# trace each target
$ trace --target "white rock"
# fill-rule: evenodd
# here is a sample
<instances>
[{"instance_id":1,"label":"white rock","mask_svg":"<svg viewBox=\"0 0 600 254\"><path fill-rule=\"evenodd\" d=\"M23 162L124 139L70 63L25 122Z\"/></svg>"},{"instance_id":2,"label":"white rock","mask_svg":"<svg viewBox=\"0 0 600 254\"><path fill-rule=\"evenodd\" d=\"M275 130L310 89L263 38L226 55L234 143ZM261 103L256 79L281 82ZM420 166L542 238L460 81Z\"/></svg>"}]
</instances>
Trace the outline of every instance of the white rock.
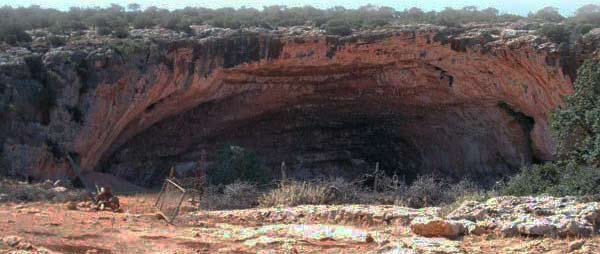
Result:
<instances>
[{"instance_id":1,"label":"white rock","mask_svg":"<svg viewBox=\"0 0 600 254\"><path fill-rule=\"evenodd\" d=\"M52 192L53 191L57 193L63 193L67 191L68 189L65 187L60 186L52 188Z\"/></svg>"},{"instance_id":2,"label":"white rock","mask_svg":"<svg viewBox=\"0 0 600 254\"><path fill-rule=\"evenodd\" d=\"M43 184L42 182L40 186L44 189L52 189L50 188L54 187L53 182L49 180L44 181Z\"/></svg>"},{"instance_id":3,"label":"white rock","mask_svg":"<svg viewBox=\"0 0 600 254\"><path fill-rule=\"evenodd\" d=\"M535 219L531 221L526 221L519 224L518 223L517 229L519 233L526 235L537 236L541 236L550 235L556 232L556 227L549 222L548 220L539 219Z\"/></svg>"}]
</instances>

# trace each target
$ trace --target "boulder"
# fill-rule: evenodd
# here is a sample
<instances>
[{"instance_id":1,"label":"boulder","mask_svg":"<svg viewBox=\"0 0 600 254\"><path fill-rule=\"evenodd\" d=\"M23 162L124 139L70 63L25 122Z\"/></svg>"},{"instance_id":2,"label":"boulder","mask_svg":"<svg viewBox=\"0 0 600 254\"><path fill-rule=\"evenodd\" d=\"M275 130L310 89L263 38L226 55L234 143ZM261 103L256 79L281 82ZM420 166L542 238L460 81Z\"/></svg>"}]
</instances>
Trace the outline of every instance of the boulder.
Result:
<instances>
[{"instance_id":1,"label":"boulder","mask_svg":"<svg viewBox=\"0 0 600 254\"><path fill-rule=\"evenodd\" d=\"M554 235L556 232L556 228L550 221L542 219L535 219L531 221L526 221L521 223L517 225L517 230L520 234L533 236L537 236Z\"/></svg>"},{"instance_id":2,"label":"boulder","mask_svg":"<svg viewBox=\"0 0 600 254\"><path fill-rule=\"evenodd\" d=\"M593 225L588 222L584 220L570 218L561 220L558 226L558 234L563 237L570 236L589 236L593 233L594 229Z\"/></svg>"},{"instance_id":3,"label":"boulder","mask_svg":"<svg viewBox=\"0 0 600 254\"><path fill-rule=\"evenodd\" d=\"M577 240L572 242L571 242L568 247L568 252L572 252L582 248L582 247L585 243L585 240Z\"/></svg>"},{"instance_id":4,"label":"boulder","mask_svg":"<svg viewBox=\"0 0 600 254\"><path fill-rule=\"evenodd\" d=\"M517 231L518 223L513 221L507 221L509 222L504 222L500 224L497 231L503 236L506 237L510 237L518 235L518 229Z\"/></svg>"},{"instance_id":5,"label":"boulder","mask_svg":"<svg viewBox=\"0 0 600 254\"><path fill-rule=\"evenodd\" d=\"M464 222L452 220L445 220L440 218L418 217L411 221L410 226L411 231L418 235L430 237L439 236L450 238L458 237L464 234L465 232Z\"/></svg>"},{"instance_id":6,"label":"boulder","mask_svg":"<svg viewBox=\"0 0 600 254\"><path fill-rule=\"evenodd\" d=\"M483 205L478 202L474 201L465 201L456 209L446 216L447 219L454 220L469 220L475 222L484 219L488 213L488 209Z\"/></svg>"}]
</instances>

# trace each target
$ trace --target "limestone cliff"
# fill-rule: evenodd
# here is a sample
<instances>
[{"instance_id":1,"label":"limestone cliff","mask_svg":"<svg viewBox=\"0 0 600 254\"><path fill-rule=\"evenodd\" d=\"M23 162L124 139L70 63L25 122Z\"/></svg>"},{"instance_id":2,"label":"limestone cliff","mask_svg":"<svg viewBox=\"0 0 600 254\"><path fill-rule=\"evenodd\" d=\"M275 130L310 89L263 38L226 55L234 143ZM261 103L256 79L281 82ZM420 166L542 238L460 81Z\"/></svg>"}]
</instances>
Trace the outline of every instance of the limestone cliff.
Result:
<instances>
[{"instance_id":1,"label":"limestone cliff","mask_svg":"<svg viewBox=\"0 0 600 254\"><path fill-rule=\"evenodd\" d=\"M149 184L163 176L170 165L189 166L199 159L201 150L205 149L211 157L218 146L224 143L236 144L252 149L273 169L285 160L297 177L334 174L353 177L380 161L384 168L410 176L425 172L443 173L456 178L467 176L489 181L511 173L523 165L552 158L553 144L546 119L549 112L563 103L562 97L572 92L573 69L596 50L600 31L593 31L569 51L512 24L504 25L482 25L458 29L423 25L362 32L345 37L332 36L310 28L295 28L273 31L255 29L245 30L201 29L191 36L160 30L133 30L131 38L120 40L89 35L71 39L65 47L48 48L34 43L31 48L5 49L0 56L0 164L7 172L54 178L64 177L68 171L64 150L72 154L84 169L109 172L141 184Z\"/></svg>"}]
</instances>

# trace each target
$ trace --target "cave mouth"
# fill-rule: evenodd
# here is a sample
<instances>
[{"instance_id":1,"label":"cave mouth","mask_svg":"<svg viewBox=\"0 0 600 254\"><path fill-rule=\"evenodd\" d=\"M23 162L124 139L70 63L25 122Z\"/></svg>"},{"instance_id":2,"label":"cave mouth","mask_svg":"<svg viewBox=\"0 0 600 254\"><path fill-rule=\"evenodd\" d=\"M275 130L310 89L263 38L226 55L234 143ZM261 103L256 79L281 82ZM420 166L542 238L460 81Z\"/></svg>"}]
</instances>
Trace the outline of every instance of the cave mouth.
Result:
<instances>
[{"instance_id":1,"label":"cave mouth","mask_svg":"<svg viewBox=\"0 0 600 254\"><path fill-rule=\"evenodd\" d=\"M422 85L399 89L397 85L381 83L375 74L317 84L299 82L293 85L274 85L270 83L226 84L222 86L244 86L240 93L202 103L185 112L160 121L112 150L101 161L100 170L126 179L142 186L158 186L172 166L182 172L194 169L205 151L208 164L215 161L218 149L227 143L252 150L274 178L279 177L281 162L286 162L289 176L299 179L308 179L318 177L341 177L353 179L373 170L376 163L390 175L395 174L409 182L422 174L435 174L453 181L469 178L484 186L489 186L501 178L514 173L521 167L535 162L537 157L532 147L530 133L535 123L533 119L521 113L507 103L494 98L466 98L457 96L448 78L433 75Z\"/></svg>"}]
</instances>

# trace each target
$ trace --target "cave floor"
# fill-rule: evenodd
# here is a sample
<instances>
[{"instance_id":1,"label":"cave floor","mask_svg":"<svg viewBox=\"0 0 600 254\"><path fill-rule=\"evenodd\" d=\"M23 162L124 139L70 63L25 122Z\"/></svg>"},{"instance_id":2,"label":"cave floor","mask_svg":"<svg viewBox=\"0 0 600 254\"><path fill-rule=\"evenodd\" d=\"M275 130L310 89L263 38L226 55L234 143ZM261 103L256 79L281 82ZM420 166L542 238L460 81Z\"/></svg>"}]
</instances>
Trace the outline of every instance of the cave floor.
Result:
<instances>
[{"instance_id":1,"label":"cave floor","mask_svg":"<svg viewBox=\"0 0 600 254\"><path fill-rule=\"evenodd\" d=\"M401 226L364 225L316 223L304 224L265 222L259 220L249 221L243 216L229 216L225 219L215 215L219 212L207 213L183 210L183 215L172 225L158 218L152 206L155 199L154 195L145 194L121 198L124 213L100 212L92 212L85 209L69 210L62 204L39 203L11 204L0 204L0 239L15 235L31 245L23 244L11 247L0 241L0 253L567 253L571 243L579 239L573 238L530 238L524 237L506 238L493 235L467 236L459 239L431 238L419 237L411 234L409 229ZM600 236L584 238L586 247L572 253L600 253ZM366 206L370 209L379 209L375 206ZM11 252L18 248L22 249L21 252Z\"/></svg>"}]
</instances>

